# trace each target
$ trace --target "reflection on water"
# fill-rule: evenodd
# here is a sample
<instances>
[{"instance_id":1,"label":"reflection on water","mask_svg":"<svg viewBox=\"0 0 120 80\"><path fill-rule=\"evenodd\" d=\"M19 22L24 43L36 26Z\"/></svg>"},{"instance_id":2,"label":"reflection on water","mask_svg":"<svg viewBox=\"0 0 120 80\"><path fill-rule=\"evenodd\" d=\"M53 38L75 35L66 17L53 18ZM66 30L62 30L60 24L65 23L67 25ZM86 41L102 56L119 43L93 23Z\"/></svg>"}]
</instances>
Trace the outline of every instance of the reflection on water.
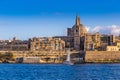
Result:
<instances>
[{"instance_id":1,"label":"reflection on water","mask_svg":"<svg viewBox=\"0 0 120 80\"><path fill-rule=\"evenodd\" d=\"M70 65L56 64L0 64L0 80L120 80L120 64L81 64L69 66Z\"/></svg>"}]
</instances>

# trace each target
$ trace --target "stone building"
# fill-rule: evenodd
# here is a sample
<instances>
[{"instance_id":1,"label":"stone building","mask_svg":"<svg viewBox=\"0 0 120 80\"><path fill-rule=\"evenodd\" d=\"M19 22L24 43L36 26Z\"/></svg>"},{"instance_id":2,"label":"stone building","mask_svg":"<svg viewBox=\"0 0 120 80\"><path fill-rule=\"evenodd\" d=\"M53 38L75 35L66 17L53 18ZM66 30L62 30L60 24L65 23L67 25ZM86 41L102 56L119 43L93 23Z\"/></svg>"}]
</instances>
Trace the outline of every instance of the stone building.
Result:
<instances>
[{"instance_id":1,"label":"stone building","mask_svg":"<svg viewBox=\"0 0 120 80\"><path fill-rule=\"evenodd\" d=\"M116 41L115 44L117 46L120 52L120 41Z\"/></svg>"},{"instance_id":2,"label":"stone building","mask_svg":"<svg viewBox=\"0 0 120 80\"><path fill-rule=\"evenodd\" d=\"M67 36L57 36L51 37L35 38L35 37L25 41L19 40L15 37L14 36L13 40L1 40L0 43L0 50L5 50L22 51L28 50L37 51L48 51L53 50L51 51L58 50L62 50L60 51L70 48L72 50L80 51L87 50L106 50L107 46L114 46L116 41L119 40L120 36L117 37L117 40L114 35L112 35L100 34L99 32L93 33L88 33L86 28L81 22L79 17L77 15L76 17L75 23L71 28L67 28ZM118 42L117 45L118 46L119 46Z\"/></svg>"},{"instance_id":3,"label":"stone building","mask_svg":"<svg viewBox=\"0 0 120 80\"><path fill-rule=\"evenodd\" d=\"M101 37L101 43L107 43L107 45L113 45L115 42L115 36L114 35L110 35L102 34Z\"/></svg>"},{"instance_id":4,"label":"stone building","mask_svg":"<svg viewBox=\"0 0 120 80\"><path fill-rule=\"evenodd\" d=\"M87 33L86 36L86 42L85 40L86 44L85 42L86 50L95 50L99 49L100 45L100 41L101 43L100 38L100 34L98 32L93 34L91 33Z\"/></svg>"},{"instance_id":5,"label":"stone building","mask_svg":"<svg viewBox=\"0 0 120 80\"><path fill-rule=\"evenodd\" d=\"M113 35L102 34L100 38L101 43L100 48L101 51L106 51L107 50L107 46L115 46L115 36Z\"/></svg>"},{"instance_id":6,"label":"stone building","mask_svg":"<svg viewBox=\"0 0 120 80\"><path fill-rule=\"evenodd\" d=\"M59 38L51 38L53 37L49 38L45 37L41 38L37 38L33 37L35 38L29 39L30 45L30 50L35 51L44 51L42 50L48 51L53 50L51 51L58 50L60 51L65 49L65 42Z\"/></svg>"},{"instance_id":7,"label":"stone building","mask_svg":"<svg viewBox=\"0 0 120 80\"><path fill-rule=\"evenodd\" d=\"M69 48L76 50L84 50L85 38L85 36L87 32L87 30L83 24L81 24L80 19L77 15L76 17L75 26L74 24L72 28L68 28L67 31L67 36L55 36L55 38L60 38L65 41L65 44L67 48L71 47Z\"/></svg>"},{"instance_id":8,"label":"stone building","mask_svg":"<svg viewBox=\"0 0 120 80\"><path fill-rule=\"evenodd\" d=\"M64 42L65 40L65 46L66 50L68 48L74 49L74 38L71 36L56 36L52 38L59 38L63 40Z\"/></svg>"},{"instance_id":9,"label":"stone building","mask_svg":"<svg viewBox=\"0 0 120 80\"><path fill-rule=\"evenodd\" d=\"M28 47L29 43L26 39L26 41L18 40L16 39L18 38L14 37L13 40L1 40L0 43L0 50L3 51L24 51L29 50L29 45Z\"/></svg>"},{"instance_id":10,"label":"stone building","mask_svg":"<svg viewBox=\"0 0 120 80\"><path fill-rule=\"evenodd\" d=\"M106 51L119 51L119 48L116 46L107 46Z\"/></svg>"},{"instance_id":11,"label":"stone building","mask_svg":"<svg viewBox=\"0 0 120 80\"><path fill-rule=\"evenodd\" d=\"M60 38L65 41L65 47L68 48L70 47L71 49L78 50L106 50L106 47L112 45L114 45L115 41L115 36L113 35L108 35L100 34L99 32L95 33L88 33L86 28L81 22L79 17L77 15L76 18L75 23L72 28L67 28L67 36L55 36L55 38Z\"/></svg>"},{"instance_id":12,"label":"stone building","mask_svg":"<svg viewBox=\"0 0 120 80\"><path fill-rule=\"evenodd\" d=\"M66 36L73 36L74 42L74 49L79 50L84 50L85 36L87 32L87 30L83 24L81 24L80 19L77 15L76 17L76 21L75 25L71 28L68 28L68 35Z\"/></svg>"},{"instance_id":13,"label":"stone building","mask_svg":"<svg viewBox=\"0 0 120 80\"><path fill-rule=\"evenodd\" d=\"M69 44L70 48L71 48L75 50L92 50L94 48L98 48L100 45L100 34L99 33L91 34L93 33L88 33L86 28L82 23L81 25L80 18L77 16L76 15L75 26L74 24L72 28L68 28L67 31L67 36L57 36L55 37L60 38L65 41L67 47Z\"/></svg>"}]
</instances>

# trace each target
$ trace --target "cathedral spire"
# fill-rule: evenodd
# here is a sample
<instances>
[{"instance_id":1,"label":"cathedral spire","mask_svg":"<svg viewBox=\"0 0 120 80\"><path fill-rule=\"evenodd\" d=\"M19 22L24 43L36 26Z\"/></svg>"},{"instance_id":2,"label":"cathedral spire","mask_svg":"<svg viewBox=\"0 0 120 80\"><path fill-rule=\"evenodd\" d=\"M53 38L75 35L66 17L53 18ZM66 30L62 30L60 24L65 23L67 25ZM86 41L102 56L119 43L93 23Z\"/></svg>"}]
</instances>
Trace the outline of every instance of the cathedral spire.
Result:
<instances>
[{"instance_id":1,"label":"cathedral spire","mask_svg":"<svg viewBox=\"0 0 120 80\"><path fill-rule=\"evenodd\" d=\"M80 17L79 19L78 15L76 15L76 25L80 25Z\"/></svg>"}]
</instances>

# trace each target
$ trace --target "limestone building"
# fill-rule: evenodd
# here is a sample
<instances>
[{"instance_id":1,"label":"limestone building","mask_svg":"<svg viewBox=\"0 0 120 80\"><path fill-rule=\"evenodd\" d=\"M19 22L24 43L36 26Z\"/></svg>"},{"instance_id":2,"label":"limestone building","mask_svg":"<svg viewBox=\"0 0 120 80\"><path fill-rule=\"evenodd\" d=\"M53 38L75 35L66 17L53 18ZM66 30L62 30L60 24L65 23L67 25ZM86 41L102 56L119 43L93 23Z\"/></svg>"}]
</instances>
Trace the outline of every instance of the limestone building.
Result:
<instances>
[{"instance_id":1,"label":"limestone building","mask_svg":"<svg viewBox=\"0 0 120 80\"><path fill-rule=\"evenodd\" d=\"M85 44L86 50L96 50L94 49L98 50L101 44L100 36L101 36L98 32L93 34L91 33L87 33L86 35L86 39Z\"/></svg>"},{"instance_id":2,"label":"limestone building","mask_svg":"<svg viewBox=\"0 0 120 80\"><path fill-rule=\"evenodd\" d=\"M85 38L87 31L87 30L83 24L81 24L80 19L77 15L76 18L75 23L72 28L68 28L67 31L67 36L56 36L53 38L60 38L65 41L66 47L67 48L71 47L69 48L76 50L84 50Z\"/></svg>"},{"instance_id":3,"label":"limestone building","mask_svg":"<svg viewBox=\"0 0 120 80\"><path fill-rule=\"evenodd\" d=\"M77 15L76 18L75 23L72 28L68 28L67 31L67 36L55 36L55 38L60 38L65 41L65 47L68 48L70 47L71 49L78 50L106 50L106 48L109 44L109 46L114 44L115 42L115 37L112 35L103 35L98 32L94 33L88 33L86 28L81 22L79 17Z\"/></svg>"},{"instance_id":4,"label":"limestone building","mask_svg":"<svg viewBox=\"0 0 120 80\"><path fill-rule=\"evenodd\" d=\"M19 40L15 37L14 36L13 40L0 40L0 51L24 51L29 50L29 43L26 39L25 41Z\"/></svg>"},{"instance_id":5,"label":"limestone building","mask_svg":"<svg viewBox=\"0 0 120 80\"><path fill-rule=\"evenodd\" d=\"M30 45L30 50L35 51L52 51L50 50L55 51L56 50L61 51L65 49L65 42L59 38L51 38L53 37L48 38L48 37L39 38L33 37L35 38L29 39Z\"/></svg>"},{"instance_id":6,"label":"limestone building","mask_svg":"<svg viewBox=\"0 0 120 80\"><path fill-rule=\"evenodd\" d=\"M106 51L119 51L118 47L116 46L107 46Z\"/></svg>"},{"instance_id":7,"label":"limestone building","mask_svg":"<svg viewBox=\"0 0 120 80\"><path fill-rule=\"evenodd\" d=\"M25 41L19 40L15 37L14 36L13 40L1 40L0 43L0 50L4 50L23 51L28 50L37 51L41 51L43 50L48 51L52 50L53 51L59 51L57 50L61 51L65 50L69 48L72 50L76 50L78 51L83 50L81 51L86 50L106 50L107 46L117 46L119 47L118 49L120 50L120 44L116 43L118 44L115 45L116 40L114 35L112 35L100 34L99 32L93 33L91 33L87 32L87 31L86 27L82 24L79 17L77 16L76 15L75 23L71 28L67 28L67 36L62 36L46 37L37 38L35 37ZM107 47L110 48L112 48L108 50L111 50L114 47ZM118 41L120 37L117 37L117 39Z\"/></svg>"},{"instance_id":8,"label":"limestone building","mask_svg":"<svg viewBox=\"0 0 120 80\"><path fill-rule=\"evenodd\" d=\"M115 44L118 48L120 52L120 41L116 41L116 42Z\"/></svg>"},{"instance_id":9,"label":"limestone building","mask_svg":"<svg viewBox=\"0 0 120 80\"><path fill-rule=\"evenodd\" d=\"M86 50L93 49L95 47L96 48L100 46L100 34L98 33L93 34L89 33L88 33L86 28L81 22L79 17L77 15L76 18L75 23L72 28L68 28L67 31L67 36L57 36L55 37L60 38L66 42L67 48L68 46L69 45L71 49L78 50Z\"/></svg>"},{"instance_id":10,"label":"limestone building","mask_svg":"<svg viewBox=\"0 0 120 80\"><path fill-rule=\"evenodd\" d=\"M75 24L72 28L68 28L68 29L67 33L68 31L67 36L72 36L74 40L74 49L79 50L84 50L85 38L85 36L87 32L87 30L83 24L81 24L80 19L77 15L76 17L76 21Z\"/></svg>"}]
</instances>

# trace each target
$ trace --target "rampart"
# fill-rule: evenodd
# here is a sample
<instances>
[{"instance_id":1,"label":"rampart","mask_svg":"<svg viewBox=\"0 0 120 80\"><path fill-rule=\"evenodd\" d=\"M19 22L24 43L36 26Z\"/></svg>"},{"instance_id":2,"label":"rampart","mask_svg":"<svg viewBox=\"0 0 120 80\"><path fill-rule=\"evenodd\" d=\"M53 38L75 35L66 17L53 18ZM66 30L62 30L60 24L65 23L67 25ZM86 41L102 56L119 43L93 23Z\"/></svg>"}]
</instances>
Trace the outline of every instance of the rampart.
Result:
<instances>
[{"instance_id":1,"label":"rampart","mask_svg":"<svg viewBox=\"0 0 120 80\"><path fill-rule=\"evenodd\" d=\"M66 59L67 52L65 51L51 51L53 52L47 51L0 51L1 55L2 54L9 52L13 53L13 55L14 59L19 58L24 58L39 57L41 60L40 64L41 63L61 63L65 61ZM82 60L81 59L85 61L83 62L90 63L116 63L120 62L120 51L86 51L85 55L80 55L80 53L75 51L76 52L72 52L71 57L72 61L73 59L78 61ZM76 62L75 60L74 62ZM77 60L78 59L80 60Z\"/></svg>"},{"instance_id":2,"label":"rampart","mask_svg":"<svg viewBox=\"0 0 120 80\"><path fill-rule=\"evenodd\" d=\"M85 58L85 62L92 63L108 63L106 62L110 63L114 62L112 63L116 62L120 62L120 51L86 51Z\"/></svg>"}]
</instances>

